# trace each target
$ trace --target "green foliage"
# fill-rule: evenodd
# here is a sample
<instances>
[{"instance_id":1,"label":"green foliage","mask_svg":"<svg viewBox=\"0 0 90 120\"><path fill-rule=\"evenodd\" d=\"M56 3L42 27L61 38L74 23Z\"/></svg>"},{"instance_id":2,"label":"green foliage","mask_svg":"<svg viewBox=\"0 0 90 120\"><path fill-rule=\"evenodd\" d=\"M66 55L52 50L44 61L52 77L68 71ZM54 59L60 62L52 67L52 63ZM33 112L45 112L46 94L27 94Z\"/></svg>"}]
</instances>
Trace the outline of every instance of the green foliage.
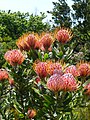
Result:
<instances>
[{"instance_id":1,"label":"green foliage","mask_svg":"<svg viewBox=\"0 0 90 120\"><path fill-rule=\"evenodd\" d=\"M72 7L75 13L73 15L72 13L73 19L73 21L76 21L75 24L74 30L75 34L75 39L77 42L76 47L76 51L78 51L78 50L82 52L83 52L84 56L85 55L84 59L89 61L90 59L89 55L90 53L90 46L89 48L90 44L90 34L89 36L90 28L90 13L89 15L90 9L90 1L88 0L82 0L84 1L80 0L72 0L74 1L74 5L73 3Z\"/></svg>"},{"instance_id":2,"label":"green foliage","mask_svg":"<svg viewBox=\"0 0 90 120\"><path fill-rule=\"evenodd\" d=\"M52 20L54 20L54 23L59 26L64 27L62 26L69 27L70 27L72 23L70 15L70 10L71 12L70 8L67 3L66 0L58 0L58 2L53 2L54 7L52 11L48 11L48 14L49 12L52 16Z\"/></svg>"},{"instance_id":3,"label":"green foliage","mask_svg":"<svg viewBox=\"0 0 90 120\"><path fill-rule=\"evenodd\" d=\"M4 11L0 11L0 67L4 68L9 72L9 76L14 79L14 85L10 85L9 80L0 81L0 115L1 113L3 119L8 120L29 120L28 113L28 109L32 109L36 110L36 116L32 119L37 120L89 120L90 118L90 96L86 95L85 95L83 87L89 83L90 83L90 76L80 77L82 76L76 77L76 80L78 84L78 88L76 91L70 92L64 91L54 92L48 89L46 84L48 80L50 77L50 75L44 78L40 78L40 82L38 83L37 84L36 79L38 76L35 72L33 68L33 64L35 60L39 60L43 62L48 61L46 60L60 61L60 60L65 62L67 64L63 65L63 73L66 67L70 65L75 65L81 60L90 60L90 29L89 31L90 25L90 16L89 12L90 6L90 1L88 0L84 1L80 0L72 0L75 2L72 6L73 9L75 13L73 14L72 12L73 22L72 20L71 22L70 13L70 9L68 5L65 0L58 0L58 2L53 2L54 7L55 8L51 11L48 12L52 14L53 19L55 23L54 25L60 26L71 27L72 21L74 25L72 29L74 34L72 39L69 43L63 44L59 42L55 39L55 41L52 46L52 51L43 51L35 49L32 49L27 52L25 50L23 53L26 57L24 61L21 65L13 66L6 62L4 58L4 53L8 50L17 48L15 44L16 40L24 33L29 32L33 32L33 31L40 34L43 31L48 31L50 28L49 24L45 23L43 23L44 18L46 17L45 14L41 13L41 16L31 14L27 13L23 13L17 12L11 13L11 11L6 12Z\"/></svg>"}]
</instances>

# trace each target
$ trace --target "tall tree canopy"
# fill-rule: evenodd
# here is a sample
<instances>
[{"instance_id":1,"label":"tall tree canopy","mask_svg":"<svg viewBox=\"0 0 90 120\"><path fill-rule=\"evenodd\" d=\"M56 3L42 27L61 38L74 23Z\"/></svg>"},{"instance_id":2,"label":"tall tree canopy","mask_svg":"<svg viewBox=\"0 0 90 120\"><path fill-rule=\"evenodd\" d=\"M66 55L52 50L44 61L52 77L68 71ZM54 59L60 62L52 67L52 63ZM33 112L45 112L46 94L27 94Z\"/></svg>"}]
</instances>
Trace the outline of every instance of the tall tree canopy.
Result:
<instances>
[{"instance_id":1,"label":"tall tree canopy","mask_svg":"<svg viewBox=\"0 0 90 120\"><path fill-rule=\"evenodd\" d=\"M54 19L55 24L59 26L63 26L70 27L72 22L71 20L70 13L70 8L67 3L66 0L58 0L58 2L53 2L54 7L52 11L48 11L48 14L49 12L52 16L53 21Z\"/></svg>"},{"instance_id":2,"label":"tall tree canopy","mask_svg":"<svg viewBox=\"0 0 90 120\"><path fill-rule=\"evenodd\" d=\"M74 11L74 14L72 14L73 20L74 22L75 20L74 34L75 32L75 39L77 39L77 50L78 50L82 51L85 55L85 59L88 60L90 60L90 56L89 58L90 52L90 46L89 48L90 44L90 0L72 0L74 1L74 5L73 3L72 7Z\"/></svg>"}]
</instances>

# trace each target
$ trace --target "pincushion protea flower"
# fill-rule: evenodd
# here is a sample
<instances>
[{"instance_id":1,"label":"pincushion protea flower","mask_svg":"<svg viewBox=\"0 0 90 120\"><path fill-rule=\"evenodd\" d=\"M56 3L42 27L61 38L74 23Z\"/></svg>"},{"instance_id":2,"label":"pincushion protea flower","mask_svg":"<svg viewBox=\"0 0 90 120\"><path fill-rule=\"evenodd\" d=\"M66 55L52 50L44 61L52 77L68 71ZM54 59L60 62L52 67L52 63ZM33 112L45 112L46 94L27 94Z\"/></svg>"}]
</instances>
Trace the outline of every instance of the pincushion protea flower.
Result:
<instances>
[{"instance_id":1,"label":"pincushion protea flower","mask_svg":"<svg viewBox=\"0 0 90 120\"><path fill-rule=\"evenodd\" d=\"M63 75L62 76L58 74L55 74L51 76L47 82L47 85L48 89L53 90L51 91L57 92L61 90L64 91L75 91L76 90L78 85L77 84L75 79L72 74L68 73L67 73Z\"/></svg>"},{"instance_id":2,"label":"pincushion protea flower","mask_svg":"<svg viewBox=\"0 0 90 120\"><path fill-rule=\"evenodd\" d=\"M62 82L61 75L57 74L52 75L48 80L47 83L47 88L51 90L52 91L57 92L63 89L63 88L62 84L63 86Z\"/></svg>"},{"instance_id":3,"label":"pincushion protea flower","mask_svg":"<svg viewBox=\"0 0 90 120\"><path fill-rule=\"evenodd\" d=\"M25 34L19 38L17 42L16 43L16 44L20 50L30 51L28 50L33 49L35 48L35 44L37 40L36 36L33 34L27 34L29 33Z\"/></svg>"},{"instance_id":4,"label":"pincushion protea flower","mask_svg":"<svg viewBox=\"0 0 90 120\"><path fill-rule=\"evenodd\" d=\"M7 71L3 69L0 69L0 81L2 81L9 78L9 75Z\"/></svg>"},{"instance_id":5,"label":"pincushion protea flower","mask_svg":"<svg viewBox=\"0 0 90 120\"><path fill-rule=\"evenodd\" d=\"M40 49L44 51L44 50L48 50L51 51L52 50L51 46L52 48L52 43L54 42L53 38L50 33L46 33L45 35L44 33L40 40L41 44L41 45Z\"/></svg>"},{"instance_id":6,"label":"pincushion protea flower","mask_svg":"<svg viewBox=\"0 0 90 120\"><path fill-rule=\"evenodd\" d=\"M75 65L70 65L72 66L68 66L65 70L65 73L70 73L74 76L76 76L74 77L80 76L79 72Z\"/></svg>"},{"instance_id":7,"label":"pincushion protea flower","mask_svg":"<svg viewBox=\"0 0 90 120\"><path fill-rule=\"evenodd\" d=\"M81 63L77 64L78 70L80 74L80 76L89 76L90 74L90 64L86 62L81 61Z\"/></svg>"},{"instance_id":8,"label":"pincushion protea flower","mask_svg":"<svg viewBox=\"0 0 90 120\"><path fill-rule=\"evenodd\" d=\"M28 113L27 114L30 119L35 117L36 115L36 110L32 109L28 109Z\"/></svg>"},{"instance_id":9,"label":"pincushion protea flower","mask_svg":"<svg viewBox=\"0 0 90 120\"><path fill-rule=\"evenodd\" d=\"M63 75L62 74L61 78L63 82L63 90L66 91L75 91L77 89L78 83L77 85L76 80L71 73L67 73Z\"/></svg>"},{"instance_id":10,"label":"pincushion protea flower","mask_svg":"<svg viewBox=\"0 0 90 120\"><path fill-rule=\"evenodd\" d=\"M40 49L42 45L42 44L40 40L37 40L35 44L35 48L34 46L35 49Z\"/></svg>"},{"instance_id":11,"label":"pincushion protea flower","mask_svg":"<svg viewBox=\"0 0 90 120\"><path fill-rule=\"evenodd\" d=\"M35 62L33 65L33 67L36 73L39 77L43 78L47 76L47 72L46 69L47 63L46 62L42 62L38 61L39 62Z\"/></svg>"},{"instance_id":12,"label":"pincushion protea flower","mask_svg":"<svg viewBox=\"0 0 90 120\"><path fill-rule=\"evenodd\" d=\"M20 50L13 49L15 50L10 50L5 53L4 58L7 59L5 60L11 64L9 65L16 66L18 63L20 66L20 63L21 65L24 60L24 57Z\"/></svg>"},{"instance_id":13,"label":"pincushion protea flower","mask_svg":"<svg viewBox=\"0 0 90 120\"><path fill-rule=\"evenodd\" d=\"M77 86L76 80L71 73L67 73L61 76L62 81L63 85L62 83L63 89L63 91L75 91L76 90L78 85Z\"/></svg>"},{"instance_id":14,"label":"pincushion protea flower","mask_svg":"<svg viewBox=\"0 0 90 120\"><path fill-rule=\"evenodd\" d=\"M72 36L72 34L71 30L63 28L62 28L57 32L56 37L56 39L60 42L64 44L65 43L66 43L71 40Z\"/></svg>"},{"instance_id":15,"label":"pincushion protea flower","mask_svg":"<svg viewBox=\"0 0 90 120\"><path fill-rule=\"evenodd\" d=\"M85 94L90 95L90 83L88 84L85 86L84 85Z\"/></svg>"},{"instance_id":16,"label":"pincushion protea flower","mask_svg":"<svg viewBox=\"0 0 90 120\"><path fill-rule=\"evenodd\" d=\"M47 61L47 67L46 68L47 72L49 75L53 75L55 73L62 73L63 75L62 70L62 66L59 62L55 62L57 63L51 61Z\"/></svg>"}]
</instances>

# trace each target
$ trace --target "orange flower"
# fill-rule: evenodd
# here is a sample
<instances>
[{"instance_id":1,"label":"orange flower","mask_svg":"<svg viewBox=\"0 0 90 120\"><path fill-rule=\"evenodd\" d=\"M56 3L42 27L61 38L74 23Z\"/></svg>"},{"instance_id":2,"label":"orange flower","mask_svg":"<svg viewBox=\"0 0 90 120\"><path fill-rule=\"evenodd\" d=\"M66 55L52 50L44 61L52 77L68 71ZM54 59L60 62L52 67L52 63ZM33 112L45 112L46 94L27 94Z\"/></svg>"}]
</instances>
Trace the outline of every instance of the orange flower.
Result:
<instances>
[{"instance_id":1,"label":"orange flower","mask_svg":"<svg viewBox=\"0 0 90 120\"><path fill-rule=\"evenodd\" d=\"M61 76L62 82L62 87L63 85L62 89L63 87L63 91L75 91L77 89L77 85L76 80L71 73L67 73Z\"/></svg>"},{"instance_id":2,"label":"orange flower","mask_svg":"<svg viewBox=\"0 0 90 120\"><path fill-rule=\"evenodd\" d=\"M38 61L40 62L35 62L33 66L34 69L36 73L39 77L43 78L47 76L47 72L46 69L47 63L46 62L42 62Z\"/></svg>"},{"instance_id":3,"label":"orange flower","mask_svg":"<svg viewBox=\"0 0 90 120\"><path fill-rule=\"evenodd\" d=\"M90 64L85 62L80 62L82 63L77 64L80 75L81 76L89 76L90 74Z\"/></svg>"},{"instance_id":4,"label":"orange flower","mask_svg":"<svg viewBox=\"0 0 90 120\"><path fill-rule=\"evenodd\" d=\"M52 91L57 92L63 89L63 88L62 84L63 86L62 82L61 75L57 74L55 74L51 76L47 82L47 88L51 90Z\"/></svg>"},{"instance_id":5,"label":"orange flower","mask_svg":"<svg viewBox=\"0 0 90 120\"><path fill-rule=\"evenodd\" d=\"M24 35L20 37L16 43L19 49L22 50L29 51L30 49L34 49L35 48L35 44L37 40L37 39L34 34L24 34Z\"/></svg>"},{"instance_id":6,"label":"orange flower","mask_svg":"<svg viewBox=\"0 0 90 120\"><path fill-rule=\"evenodd\" d=\"M44 50L48 50L51 51L52 44L54 41L50 33L46 33L46 34L42 36L40 40L42 45L41 45L40 49L44 51Z\"/></svg>"},{"instance_id":7,"label":"orange flower","mask_svg":"<svg viewBox=\"0 0 90 120\"><path fill-rule=\"evenodd\" d=\"M3 69L0 69L0 81L2 81L9 78L9 75L7 71Z\"/></svg>"},{"instance_id":8,"label":"orange flower","mask_svg":"<svg viewBox=\"0 0 90 120\"><path fill-rule=\"evenodd\" d=\"M59 42L63 43L66 43L71 40L72 36L71 30L63 28L62 28L57 32L56 37L56 38Z\"/></svg>"},{"instance_id":9,"label":"orange flower","mask_svg":"<svg viewBox=\"0 0 90 120\"><path fill-rule=\"evenodd\" d=\"M43 45L42 44L40 40L37 40L35 44L35 49L41 49L39 48Z\"/></svg>"},{"instance_id":10,"label":"orange flower","mask_svg":"<svg viewBox=\"0 0 90 120\"><path fill-rule=\"evenodd\" d=\"M48 61L47 63L47 67L46 68L47 72L49 75L53 75L53 74L58 72L59 73L63 73L61 72L62 70L62 65L58 62L55 63L51 61Z\"/></svg>"},{"instance_id":11,"label":"orange flower","mask_svg":"<svg viewBox=\"0 0 90 120\"><path fill-rule=\"evenodd\" d=\"M70 73L74 76L76 76L74 77L80 76L79 72L76 67L77 66L72 65L70 66L69 66L65 69L65 73Z\"/></svg>"},{"instance_id":12,"label":"orange flower","mask_svg":"<svg viewBox=\"0 0 90 120\"><path fill-rule=\"evenodd\" d=\"M34 118L36 115L36 110L32 109L28 109L28 113L27 113L29 118Z\"/></svg>"},{"instance_id":13,"label":"orange flower","mask_svg":"<svg viewBox=\"0 0 90 120\"><path fill-rule=\"evenodd\" d=\"M5 60L11 64L9 65L16 66L18 63L20 66L20 63L21 65L24 60L24 57L20 50L15 50L17 49L13 50L10 50L5 53L4 58L7 59Z\"/></svg>"}]
</instances>

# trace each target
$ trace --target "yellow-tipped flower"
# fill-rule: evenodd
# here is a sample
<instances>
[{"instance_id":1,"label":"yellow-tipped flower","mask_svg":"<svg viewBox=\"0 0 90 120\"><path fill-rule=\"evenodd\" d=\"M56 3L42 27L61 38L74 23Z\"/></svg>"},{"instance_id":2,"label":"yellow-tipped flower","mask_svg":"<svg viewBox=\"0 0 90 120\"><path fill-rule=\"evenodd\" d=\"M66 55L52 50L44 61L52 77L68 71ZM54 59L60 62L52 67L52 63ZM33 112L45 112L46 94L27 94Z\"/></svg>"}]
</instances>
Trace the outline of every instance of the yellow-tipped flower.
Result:
<instances>
[{"instance_id":1,"label":"yellow-tipped flower","mask_svg":"<svg viewBox=\"0 0 90 120\"><path fill-rule=\"evenodd\" d=\"M63 89L63 81L62 83L61 75L59 74L54 74L48 79L47 84L47 88L52 91L57 92Z\"/></svg>"},{"instance_id":2,"label":"yellow-tipped flower","mask_svg":"<svg viewBox=\"0 0 90 120\"><path fill-rule=\"evenodd\" d=\"M75 65L72 65L65 68L65 73L70 73L74 76L76 77L81 75L80 74L78 70Z\"/></svg>"},{"instance_id":3,"label":"yellow-tipped flower","mask_svg":"<svg viewBox=\"0 0 90 120\"><path fill-rule=\"evenodd\" d=\"M48 74L51 75L52 75L56 73L63 74L62 69L62 65L58 62L47 61L47 65L46 69Z\"/></svg>"},{"instance_id":4,"label":"yellow-tipped flower","mask_svg":"<svg viewBox=\"0 0 90 120\"><path fill-rule=\"evenodd\" d=\"M46 69L47 63L45 62L37 61L39 62L35 61L33 65L33 68L36 73L39 77L43 78L47 76L47 72Z\"/></svg>"},{"instance_id":5,"label":"yellow-tipped flower","mask_svg":"<svg viewBox=\"0 0 90 120\"><path fill-rule=\"evenodd\" d=\"M55 30L57 31L56 35L56 39L60 42L64 44L71 40L72 36L73 36L71 30L70 29L62 28L59 30Z\"/></svg>"},{"instance_id":6,"label":"yellow-tipped flower","mask_svg":"<svg viewBox=\"0 0 90 120\"><path fill-rule=\"evenodd\" d=\"M35 48L35 44L37 40L36 36L33 34L27 34L29 33L25 34L19 38L17 42L16 43L16 44L20 50L30 51L28 50L33 49Z\"/></svg>"},{"instance_id":7,"label":"yellow-tipped flower","mask_svg":"<svg viewBox=\"0 0 90 120\"><path fill-rule=\"evenodd\" d=\"M24 60L25 59L23 54L22 54L20 50L19 50L13 49L15 50L10 50L5 53L4 57L6 61L10 63L10 65L15 66L18 64L18 65L22 64L22 63Z\"/></svg>"},{"instance_id":8,"label":"yellow-tipped flower","mask_svg":"<svg viewBox=\"0 0 90 120\"><path fill-rule=\"evenodd\" d=\"M42 51L47 50L51 51L52 49L52 45L54 41L54 38L53 38L51 33L42 33L40 37L41 37L40 40L41 45L40 48Z\"/></svg>"},{"instance_id":9,"label":"yellow-tipped flower","mask_svg":"<svg viewBox=\"0 0 90 120\"><path fill-rule=\"evenodd\" d=\"M78 70L80 74L80 76L89 76L90 74L90 64L87 62L81 61L81 62L77 64Z\"/></svg>"}]
</instances>

